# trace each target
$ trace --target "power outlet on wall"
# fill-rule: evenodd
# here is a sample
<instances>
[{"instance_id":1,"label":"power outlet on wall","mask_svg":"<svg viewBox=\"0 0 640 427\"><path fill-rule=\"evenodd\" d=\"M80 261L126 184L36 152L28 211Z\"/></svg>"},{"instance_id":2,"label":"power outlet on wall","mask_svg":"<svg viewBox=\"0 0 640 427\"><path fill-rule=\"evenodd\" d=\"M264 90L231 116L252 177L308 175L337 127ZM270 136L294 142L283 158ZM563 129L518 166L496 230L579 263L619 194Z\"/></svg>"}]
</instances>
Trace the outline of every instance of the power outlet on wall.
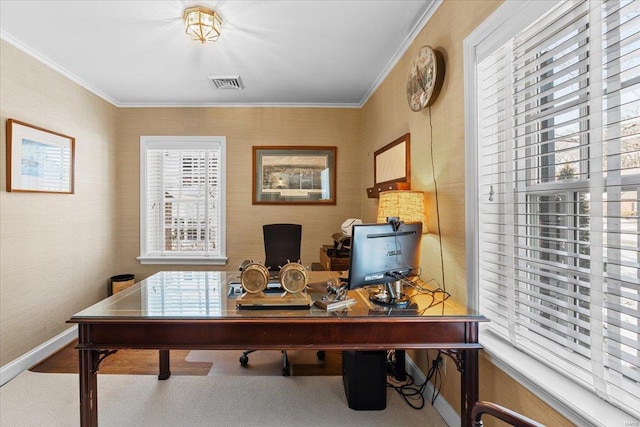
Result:
<instances>
[{"instance_id":1,"label":"power outlet on wall","mask_svg":"<svg viewBox=\"0 0 640 427\"><path fill-rule=\"evenodd\" d=\"M438 355L437 360L436 358L436 363L441 372L442 375L444 376L446 373L446 362L442 355Z\"/></svg>"}]
</instances>

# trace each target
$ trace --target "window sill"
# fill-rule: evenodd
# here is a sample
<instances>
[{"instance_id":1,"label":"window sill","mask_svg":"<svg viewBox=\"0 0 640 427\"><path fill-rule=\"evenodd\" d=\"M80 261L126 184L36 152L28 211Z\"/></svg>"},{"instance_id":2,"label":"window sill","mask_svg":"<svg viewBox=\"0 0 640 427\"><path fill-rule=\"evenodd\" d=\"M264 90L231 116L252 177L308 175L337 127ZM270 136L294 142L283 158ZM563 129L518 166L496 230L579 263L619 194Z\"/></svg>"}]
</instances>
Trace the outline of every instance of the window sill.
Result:
<instances>
[{"instance_id":1,"label":"window sill","mask_svg":"<svg viewBox=\"0 0 640 427\"><path fill-rule=\"evenodd\" d=\"M562 375L515 348L485 328L481 328L480 342L484 347L486 359L502 370L533 393L566 418L577 425L609 426L614 425L635 425L636 421L634 417L601 399L594 393L569 380Z\"/></svg>"},{"instance_id":2,"label":"window sill","mask_svg":"<svg viewBox=\"0 0 640 427\"><path fill-rule=\"evenodd\" d=\"M191 257L161 256L157 257L149 256L137 257L141 264L179 265L217 265L222 266L227 264L228 258L226 257Z\"/></svg>"}]
</instances>

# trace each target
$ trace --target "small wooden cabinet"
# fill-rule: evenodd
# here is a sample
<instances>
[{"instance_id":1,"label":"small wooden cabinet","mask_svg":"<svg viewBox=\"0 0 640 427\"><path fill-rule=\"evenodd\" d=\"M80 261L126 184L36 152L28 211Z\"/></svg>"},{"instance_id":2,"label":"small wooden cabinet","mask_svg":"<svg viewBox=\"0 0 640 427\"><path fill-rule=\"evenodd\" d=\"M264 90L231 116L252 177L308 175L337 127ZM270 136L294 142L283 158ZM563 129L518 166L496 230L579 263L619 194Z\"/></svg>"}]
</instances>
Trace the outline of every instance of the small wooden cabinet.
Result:
<instances>
[{"instance_id":1,"label":"small wooden cabinet","mask_svg":"<svg viewBox=\"0 0 640 427\"><path fill-rule=\"evenodd\" d=\"M320 263L325 270L332 271L347 271L349 268L349 262L350 258L347 256L335 256L329 255L329 252L334 249L332 245L325 245L320 248Z\"/></svg>"},{"instance_id":2,"label":"small wooden cabinet","mask_svg":"<svg viewBox=\"0 0 640 427\"><path fill-rule=\"evenodd\" d=\"M124 274L122 275L118 275L111 278L111 282L110 296L117 293L135 284L135 276L132 274Z\"/></svg>"}]
</instances>

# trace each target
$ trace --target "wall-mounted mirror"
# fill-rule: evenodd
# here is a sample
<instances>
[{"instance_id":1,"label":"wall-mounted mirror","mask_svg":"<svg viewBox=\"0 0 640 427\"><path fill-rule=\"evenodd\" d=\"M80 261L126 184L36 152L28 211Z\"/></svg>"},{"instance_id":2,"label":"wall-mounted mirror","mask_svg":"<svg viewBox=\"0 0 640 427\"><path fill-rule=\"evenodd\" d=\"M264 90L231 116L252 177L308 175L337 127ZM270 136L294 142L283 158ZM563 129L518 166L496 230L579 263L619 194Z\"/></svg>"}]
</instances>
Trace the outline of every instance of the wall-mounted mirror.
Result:
<instances>
[{"instance_id":1,"label":"wall-mounted mirror","mask_svg":"<svg viewBox=\"0 0 640 427\"><path fill-rule=\"evenodd\" d=\"M367 189L368 198L378 198L380 192L390 190L406 190L410 189L410 134L408 133L374 152L374 187Z\"/></svg>"}]
</instances>

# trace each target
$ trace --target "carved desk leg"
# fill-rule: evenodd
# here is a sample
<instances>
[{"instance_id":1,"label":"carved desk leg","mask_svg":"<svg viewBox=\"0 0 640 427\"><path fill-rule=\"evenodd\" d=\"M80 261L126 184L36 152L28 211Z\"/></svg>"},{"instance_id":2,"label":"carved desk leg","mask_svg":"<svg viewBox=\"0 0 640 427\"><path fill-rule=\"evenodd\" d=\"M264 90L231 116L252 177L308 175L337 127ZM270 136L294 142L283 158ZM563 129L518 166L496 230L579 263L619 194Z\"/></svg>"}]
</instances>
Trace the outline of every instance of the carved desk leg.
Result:
<instances>
[{"instance_id":1,"label":"carved desk leg","mask_svg":"<svg viewBox=\"0 0 640 427\"><path fill-rule=\"evenodd\" d=\"M461 427L472 427L473 423L472 414L473 407L479 399L479 349L467 349L459 350L453 349L451 350L441 350L441 353L450 357L454 362L461 376ZM467 343L477 343L477 325L467 325Z\"/></svg>"},{"instance_id":2,"label":"carved desk leg","mask_svg":"<svg viewBox=\"0 0 640 427\"><path fill-rule=\"evenodd\" d=\"M170 369L170 354L168 349L159 349L159 371L158 380L165 380L169 378L171 374Z\"/></svg>"},{"instance_id":3,"label":"carved desk leg","mask_svg":"<svg viewBox=\"0 0 640 427\"><path fill-rule=\"evenodd\" d=\"M462 420L461 425L464 427L470 427L473 425L472 410L475 404L479 399L479 349L468 349L460 351L461 357L460 364L457 369L461 370L462 384L461 394L462 402L462 409L461 414ZM478 343L478 323L466 323L466 343Z\"/></svg>"},{"instance_id":4,"label":"carved desk leg","mask_svg":"<svg viewBox=\"0 0 640 427\"><path fill-rule=\"evenodd\" d=\"M462 388L461 392L462 404L462 421L461 425L463 426L472 427L472 411L474 404L479 400L479 383L478 378L479 372L479 365L478 350L465 350L461 351L463 360L462 361L464 371L461 372L462 379Z\"/></svg>"},{"instance_id":5,"label":"carved desk leg","mask_svg":"<svg viewBox=\"0 0 640 427\"><path fill-rule=\"evenodd\" d=\"M93 369L97 355L94 350L79 350L79 363L80 385L80 423L82 427L98 426L97 415L97 374Z\"/></svg>"},{"instance_id":6,"label":"carved desk leg","mask_svg":"<svg viewBox=\"0 0 640 427\"><path fill-rule=\"evenodd\" d=\"M117 350L109 350L79 349L79 371L80 405L80 423L82 427L93 426L98 426L97 389L97 373L101 362L107 357L117 352ZM79 344L86 344L91 342L90 337L90 326L86 325L79 325Z\"/></svg>"}]
</instances>

